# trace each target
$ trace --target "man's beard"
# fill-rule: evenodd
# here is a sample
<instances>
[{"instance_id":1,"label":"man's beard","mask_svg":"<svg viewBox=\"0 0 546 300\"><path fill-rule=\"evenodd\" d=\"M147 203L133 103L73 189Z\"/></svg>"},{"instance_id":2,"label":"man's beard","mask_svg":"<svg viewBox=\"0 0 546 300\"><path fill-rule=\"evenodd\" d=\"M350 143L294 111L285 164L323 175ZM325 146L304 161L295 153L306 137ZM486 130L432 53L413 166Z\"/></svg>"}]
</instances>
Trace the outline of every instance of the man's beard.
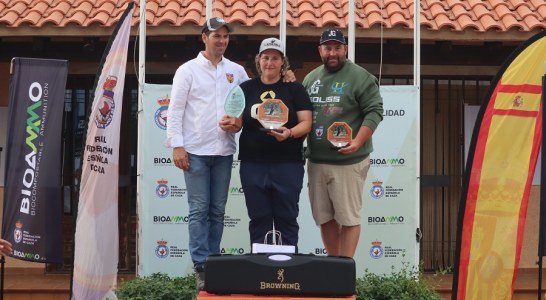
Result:
<instances>
[{"instance_id":1,"label":"man's beard","mask_svg":"<svg viewBox=\"0 0 546 300\"><path fill-rule=\"evenodd\" d=\"M338 64L336 66L332 66L328 64L328 60L324 61L323 62L324 66L328 72L333 73L339 71L344 65L345 61L342 61L338 60Z\"/></svg>"}]
</instances>

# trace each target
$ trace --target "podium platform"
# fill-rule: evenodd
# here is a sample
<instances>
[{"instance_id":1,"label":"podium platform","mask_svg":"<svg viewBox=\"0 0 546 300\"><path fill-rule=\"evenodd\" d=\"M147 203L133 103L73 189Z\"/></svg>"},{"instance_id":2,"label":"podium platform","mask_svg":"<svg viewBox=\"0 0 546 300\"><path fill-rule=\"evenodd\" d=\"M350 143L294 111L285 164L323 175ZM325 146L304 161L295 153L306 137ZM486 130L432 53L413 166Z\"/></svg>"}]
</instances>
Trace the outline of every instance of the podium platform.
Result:
<instances>
[{"instance_id":1,"label":"podium platform","mask_svg":"<svg viewBox=\"0 0 546 300\"><path fill-rule=\"evenodd\" d=\"M212 295L239 295L225 298L201 298L205 300L214 299L296 299L303 300L326 299L348 299L355 294L355 261L349 257L319 256L304 254L274 254L226 255L212 255L207 258L206 267L206 277L204 291Z\"/></svg>"},{"instance_id":2,"label":"podium platform","mask_svg":"<svg viewBox=\"0 0 546 300\"><path fill-rule=\"evenodd\" d=\"M291 296L270 296L260 295L260 296L241 294L235 294L225 295L209 294L205 291L201 291L197 296L196 300L356 300L356 296L342 297L313 297Z\"/></svg>"}]
</instances>

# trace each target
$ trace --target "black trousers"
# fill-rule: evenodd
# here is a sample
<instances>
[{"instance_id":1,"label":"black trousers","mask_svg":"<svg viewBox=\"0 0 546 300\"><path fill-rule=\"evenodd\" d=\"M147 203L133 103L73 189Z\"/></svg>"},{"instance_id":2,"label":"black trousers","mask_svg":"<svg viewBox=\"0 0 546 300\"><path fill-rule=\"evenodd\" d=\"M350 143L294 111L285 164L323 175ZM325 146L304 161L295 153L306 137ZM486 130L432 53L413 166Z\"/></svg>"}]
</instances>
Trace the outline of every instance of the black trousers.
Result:
<instances>
[{"instance_id":1,"label":"black trousers","mask_svg":"<svg viewBox=\"0 0 546 300\"><path fill-rule=\"evenodd\" d=\"M249 229L251 243L264 243L264 238L268 231L272 230L274 224L275 230L281 233L283 245L292 245L297 247L299 227L297 220L299 212L299 199L302 188L304 173L304 162L274 162L270 163L242 161L240 165L240 176L243 189L249 218L250 218ZM271 244L271 238L266 242Z\"/></svg>"}]
</instances>

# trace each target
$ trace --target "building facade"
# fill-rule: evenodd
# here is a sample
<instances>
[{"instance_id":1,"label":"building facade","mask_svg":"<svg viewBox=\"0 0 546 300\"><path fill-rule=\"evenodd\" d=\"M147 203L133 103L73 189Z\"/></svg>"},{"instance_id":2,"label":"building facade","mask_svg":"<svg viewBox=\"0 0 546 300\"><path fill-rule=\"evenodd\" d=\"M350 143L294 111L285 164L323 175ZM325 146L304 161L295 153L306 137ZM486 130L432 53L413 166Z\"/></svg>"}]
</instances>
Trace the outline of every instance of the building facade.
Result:
<instances>
[{"instance_id":1,"label":"building facade","mask_svg":"<svg viewBox=\"0 0 546 300\"><path fill-rule=\"evenodd\" d=\"M421 2L421 189L420 208L422 237L420 255L426 270L431 271L453 268L457 221L464 164L464 107L468 105L479 105L484 101L491 81L503 62L518 45L546 27L546 1L443 1L427 0ZM40 0L0 0L0 109L8 106L10 61L14 57L66 59L69 63L63 125L63 197L58 202L64 213L64 264L46 266L47 272L69 272L72 264L74 221L77 212L79 171L83 149L83 132L87 108L92 100L92 90L98 66L109 38L128 1L119 0L76 1ZM356 1L355 61L379 77L382 85L413 84L413 1ZM146 4L146 83L170 84L176 68L204 48L200 38L200 27L206 19L204 0L148 0ZM134 272L136 268L136 207L137 91L139 2L133 17L133 30L128 57L121 133L119 199L120 251L119 272ZM317 49L320 32L329 27L340 27L347 35L348 0L288 0L287 5L287 53L298 80L321 63ZM255 0L215 0L213 4L213 15L222 17L235 26L226 56L246 67L249 75L254 76L254 56L263 37L279 35L280 1ZM538 227L538 187L532 187L527 226L520 268L534 268ZM44 266L8 259L7 267L40 268ZM0 186L0 200L4 189Z\"/></svg>"}]
</instances>

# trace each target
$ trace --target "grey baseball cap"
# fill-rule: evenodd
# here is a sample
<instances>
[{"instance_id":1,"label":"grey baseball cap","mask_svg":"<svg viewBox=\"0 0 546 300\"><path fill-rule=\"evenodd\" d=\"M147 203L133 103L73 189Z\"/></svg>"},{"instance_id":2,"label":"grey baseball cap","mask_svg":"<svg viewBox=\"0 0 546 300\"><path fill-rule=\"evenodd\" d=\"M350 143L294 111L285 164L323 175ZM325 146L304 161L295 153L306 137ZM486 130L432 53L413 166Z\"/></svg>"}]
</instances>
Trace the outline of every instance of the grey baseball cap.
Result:
<instances>
[{"instance_id":1,"label":"grey baseball cap","mask_svg":"<svg viewBox=\"0 0 546 300\"><path fill-rule=\"evenodd\" d=\"M228 30L228 32L232 32L233 31L233 27L223 19L218 17L214 17L209 19L204 23L202 30L202 33L207 33L209 32L218 30L220 28L225 26Z\"/></svg>"}]
</instances>

